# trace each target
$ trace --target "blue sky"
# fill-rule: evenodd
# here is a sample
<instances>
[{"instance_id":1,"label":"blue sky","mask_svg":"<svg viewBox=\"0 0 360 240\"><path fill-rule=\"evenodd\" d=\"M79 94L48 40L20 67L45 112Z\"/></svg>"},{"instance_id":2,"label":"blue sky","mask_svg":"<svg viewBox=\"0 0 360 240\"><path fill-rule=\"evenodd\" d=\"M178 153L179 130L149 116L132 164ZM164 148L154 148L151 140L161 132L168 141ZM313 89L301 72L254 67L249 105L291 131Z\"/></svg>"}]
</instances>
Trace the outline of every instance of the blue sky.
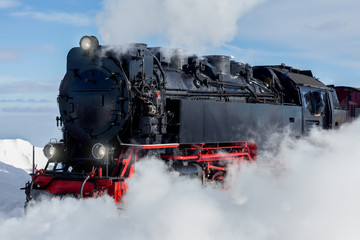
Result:
<instances>
[{"instance_id":1,"label":"blue sky","mask_svg":"<svg viewBox=\"0 0 360 240\"><path fill-rule=\"evenodd\" d=\"M59 84L65 73L67 52L74 46L78 46L79 40L83 35L97 35L102 44L113 44L133 42L144 42L151 46L181 47L198 54L216 54L233 55L239 61L246 62L252 65L278 64L283 63L304 69L311 69L316 77L328 84L359 86L360 64L360 2L355 0L345 0L341 1L327 0L221 0L131 0L76 1L70 0L55 1L35 0L0 0L0 139L11 138L21 138L29 141L38 146L43 146L51 138L61 138L61 133L56 126L55 118L58 114L56 99Z\"/></svg>"}]
</instances>

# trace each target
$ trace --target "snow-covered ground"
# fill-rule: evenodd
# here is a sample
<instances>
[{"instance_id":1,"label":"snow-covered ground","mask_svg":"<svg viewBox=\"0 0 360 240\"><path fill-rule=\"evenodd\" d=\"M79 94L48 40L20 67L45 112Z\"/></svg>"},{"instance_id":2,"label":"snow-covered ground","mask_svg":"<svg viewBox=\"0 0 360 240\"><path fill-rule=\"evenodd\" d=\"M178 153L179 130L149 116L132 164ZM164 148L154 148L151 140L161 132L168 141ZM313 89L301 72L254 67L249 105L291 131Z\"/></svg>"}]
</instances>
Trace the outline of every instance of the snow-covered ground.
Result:
<instances>
[{"instance_id":1,"label":"snow-covered ground","mask_svg":"<svg viewBox=\"0 0 360 240\"><path fill-rule=\"evenodd\" d=\"M24 191L20 191L20 188L24 187L26 182L31 180L29 174L32 170L33 162L33 145L26 141L19 139L12 140L0 140L0 217L9 216L21 216L23 213L23 206L25 199ZM35 163L39 169L44 168L47 160L42 152L42 148L36 147L35 150Z\"/></svg>"},{"instance_id":2,"label":"snow-covered ground","mask_svg":"<svg viewBox=\"0 0 360 240\"><path fill-rule=\"evenodd\" d=\"M1 162L12 166L18 168L22 169L29 173L32 171L33 161L33 145L26 141L19 139L12 139L10 140L0 140L0 160ZM46 157L44 156L42 151L43 147L35 147L35 163L39 169L44 167L47 161Z\"/></svg>"},{"instance_id":3,"label":"snow-covered ground","mask_svg":"<svg viewBox=\"0 0 360 240\"><path fill-rule=\"evenodd\" d=\"M1 196L0 239L11 239L108 239L206 239L295 240L312 239L343 240L360 239L360 173L360 149L358 145L360 133L360 120L337 131L313 131L311 136L296 140L289 139L286 135L272 135L268 142L269 150L260 153L258 162L280 162L287 167L275 173L270 169L264 169L256 164L242 166L240 170L234 166L228 179L228 190L223 190L211 187L203 187L198 180L182 178L167 172L160 160L144 159L137 164L136 173L129 183L129 191L120 210L109 197L83 200L67 199L51 199L31 207L25 216L20 210L25 199L24 193L18 189L29 179L27 175L29 156L26 142L19 140L11 140L14 146L7 145L6 149L13 149L14 153L6 152L7 159L3 158L3 147L9 140L0 143L0 190ZM16 165L26 169L12 167Z\"/></svg>"}]
</instances>

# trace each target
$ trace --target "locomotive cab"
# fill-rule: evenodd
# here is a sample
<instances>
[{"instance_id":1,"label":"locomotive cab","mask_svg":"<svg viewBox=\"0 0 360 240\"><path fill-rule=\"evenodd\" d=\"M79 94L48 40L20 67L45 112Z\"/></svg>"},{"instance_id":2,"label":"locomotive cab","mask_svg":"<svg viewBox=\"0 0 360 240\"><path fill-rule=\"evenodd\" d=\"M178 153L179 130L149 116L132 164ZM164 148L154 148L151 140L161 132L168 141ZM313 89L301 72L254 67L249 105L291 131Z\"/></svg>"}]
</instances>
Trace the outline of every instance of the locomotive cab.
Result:
<instances>
[{"instance_id":1,"label":"locomotive cab","mask_svg":"<svg viewBox=\"0 0 360 240\"><path fill-rule=\"evenodd\" d=\"M308 134L312 128L317 127L327 129L336 128L346 121L344 117L344 111L340 109L339 102L335 90L331 86L327 86L314 77L310 70L301 70L293 68L284 64L279 65L259 67L256 68L265 68L270 69L275 76L276 81L280 83L282 88L281 91L283 95L283 104L289 105L290 104L301 106L301 118L302 134Z\"/></svg>"}]
</instances>

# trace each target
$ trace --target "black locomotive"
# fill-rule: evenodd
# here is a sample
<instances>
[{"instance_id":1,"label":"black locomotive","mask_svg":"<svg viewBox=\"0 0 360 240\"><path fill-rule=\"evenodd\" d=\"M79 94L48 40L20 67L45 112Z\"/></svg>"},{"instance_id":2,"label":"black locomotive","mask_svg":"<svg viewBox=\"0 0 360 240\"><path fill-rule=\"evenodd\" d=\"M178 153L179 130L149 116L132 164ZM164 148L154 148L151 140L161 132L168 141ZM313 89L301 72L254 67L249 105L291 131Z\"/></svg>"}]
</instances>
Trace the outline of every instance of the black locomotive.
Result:
<instances>
[{"instance_id":1,"label":"black locomotive","mask_svg":"<svg viewBox=\"0 0 360 240\"><path fill-rule=\"evenodd\" d=\"M295 137L305 134L314 126L328 129L336 127L347 120L347 112L341 109L334 89L322 83L312 75L311 71L302 71L285 65L252 67L233 60L227 56L214 55L204 56L188 55L181 49L150 48L143 44L132 44L121 46L101 46L95 36L84 36L80 42L80 46L69 50L67 61L67 72L60 86L58 100L60 115L57 119L58 125L63 127L63 139L46 145L43 153L50 159L45 169L32 175L32 183L27 184L27 199L36 198L39 194L44 192L56 195L75 195L81 197L102 195L105 190L118 202L126 188L126 180L134 171L133 165L140 157L151 154L165 160L171 169L178 171L182 175L198 176L203 181L221 181L225 175L227 164L254 160L256 156L256 144L262 135L286 127L290 128Z\"/></svg>"}]
</instances>

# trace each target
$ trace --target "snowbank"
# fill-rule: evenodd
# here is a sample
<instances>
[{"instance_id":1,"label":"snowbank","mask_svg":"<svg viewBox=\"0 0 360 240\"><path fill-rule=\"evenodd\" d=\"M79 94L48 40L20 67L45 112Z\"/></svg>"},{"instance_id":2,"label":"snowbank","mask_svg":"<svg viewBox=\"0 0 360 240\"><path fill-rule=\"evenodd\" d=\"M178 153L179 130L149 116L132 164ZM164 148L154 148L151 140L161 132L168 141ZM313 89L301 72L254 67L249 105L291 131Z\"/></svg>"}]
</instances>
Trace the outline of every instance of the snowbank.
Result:
<instances>
[{"instance_id":1,"label":"snowbank","mask_svg":"<svg viewBox=\"0 0 360 240\"><path fill-rule=\"evenodd\" d=\"M15 216L21 216L23 213L23 207L25 200L25 195L24 191L19 189L25 186L25 183L31 180L29 173L32 172L33 146L31 143L20 139L12 139L10 140L0 140L0 218ZM42 148L36 147L35 150L35 163L39 169L44 168L46 164L47 160L42 152Z\"/></svg>"},{"instance_id":2,"label":"snowbank","mask_svg":"<svg viewBox=\"0 0 360 240\"><path fill-rule=\"evenodd\" d=\"M14 167L10 165L0 162L0 218L16 216L21 216L23 211L24 201L25 203L25 194L23 190L20 190L20 188L24 187L26 182L30 181L31 179L28 173L22 169Z\"/></svg>"},{"instance_id":3,"label":"snowbank","mask_svg":"<svg viewBox=\"0 0 360 240\"><path fill-rule=\"evenodd\" d=\"M26 141L19 139L12 139L10 140L0 140L0 161L11 166L22 169L29 173L32 172L33 152L33 145ZM35 150L35 163L38 169L44 168L46 164L47 160L45 156L43 155L42 148L36 147Z\"/></svg>"}]
</instances>

